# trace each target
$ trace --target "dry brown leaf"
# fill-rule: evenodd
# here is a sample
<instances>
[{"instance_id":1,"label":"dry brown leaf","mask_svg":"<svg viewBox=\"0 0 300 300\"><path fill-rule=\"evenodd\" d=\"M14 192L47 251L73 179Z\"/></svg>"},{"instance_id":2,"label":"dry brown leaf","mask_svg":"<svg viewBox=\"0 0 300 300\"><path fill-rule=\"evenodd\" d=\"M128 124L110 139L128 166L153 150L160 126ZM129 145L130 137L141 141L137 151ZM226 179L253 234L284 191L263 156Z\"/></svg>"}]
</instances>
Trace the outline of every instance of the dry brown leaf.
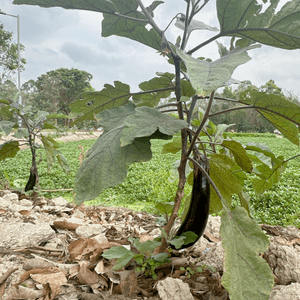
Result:
<instances>
[{"instance_id":1,"label":"dry brown leaf","mask_svg":"<svg viewBox=\"0 0 300 300\"><path fill-rule=\"evenodd\" d=\"M43 292L41 290L37 290L19 285L21 286L16 287L12 286L8 288L5 294L6 298L9 299L40 299L40 296L41 298ZM0 298L1 300L1 296Z\"/></svg>"},{"instance_id":2,"label":"dry brown leaf","mask_svg":"<svg viewBox=\"0 0 300 300\"><path fill-rule=\"evenodd\" d=\"M68 248L70 255L70 259L72 262L77 261L79 261L83 259L90 259L91 255L93 257L95 256L94 252L98 253L101 250L102 251L100 243L98 242L94 239L88 239L82 238L84 239L77 240L73 242L72 241L68 247Z\"/></svg>"},{"instance_id":3,"label":"dry brown leaf","mask_svg":"<svg viewBox=\"0 0 300 300\"><path fill-rule=\"evenodd\" d=\"M80 268L79 272L77 276L78 279L81 284L89 285L97 283L104 287L108 288L108 285L106 281L103 277L99 275L95 272L90 271L88 268L89 262L85 261L81 262L79 262L80 266Z\"/></svg>"},{"instance_id":4,"label":"dry brown leaf","mask_svg":"<svg viewBox=\"0 0 300 300\"><path fill-rule=\"evenodd\" d=\"M4 296L5 288L5 283L1 283L3 284L0 284L0 299L2 299L3 294Z\"/></svg>"},{"instance_id":5,"label":"dry brown leaf","mask_svg":"<svg viewBox=\"0 0 300 300\"><path fill-rule=\"evenodd\" d=\"M50 267L48 268L44 268L42 269L38 268L29 270L23 273L20 277L20 281L14 285L16 287L21 283L27 279L33 274L53 273L55 273L61 271L56 267Z\"/></svg>"},{"instance_id":6,"label":"dry brown leaf","mask_svg":"<svg viewBox=\"0 0 300 300\"><path fill-rule=\"evenodd\" d=\"M214 242L216 243L220 242L220 240L216 238L211 234L207 231L204 232L204 237L208 239L210 242Z\"/></svg>"},{"instance_id":7,"label":"dry brown leaf","mask_svg":"<svg viewBox=\"0 0 300 300\"><path fill-rule=\"evenodd\" d=\"M17 268L12 268L8 269L1 277L0 275L0 284L4 283L11 274L17 270L19 269Z\"/></svg>"},{"instance_id":8,"label":"dry brown leaf","mask_svg":"<svg viewBox=\"0 0 300 300\"><path fill-rule=\"evenodd\" d=\"M51 285L57 285L59 286L67 283L67 279L63 272L59 272L55 273L39 274L31 274L30 277L37 282L42 284L46 284L48 283Z\"/></svg>"},{"instance_id":9,"label":"dry brown leaf","mask_svg":"<svg viewBox=\"0 0 300 300\"><path fill-rule=\"evenodd\" d=\"M43 284L43 298L40 300L53 300L56 296L57 295L61 292L60 286L52 285L48 283L47 284Z\"/></svg>"},{"instance_id":10,"label":"dry brown leaf","mask_svg":"<svg viewBox=\"0 0 300 300\"><path fill-rule=\"evenodd\" d=\"M20 210L19 212L22 216L26 216L30 215L31 211L27 210Z\"/></svg>"},{"instance_id":11,"label":"dry brown leaf","mask_svg":"<svg viewBox=\"0 0 300 300\"><path fill-rule=\"evenodd\" d=\"M69 269L69 278L71 278L75 276L79 273L80 266L78 265L74 266Z\"/></svg>"},{"instance_id":12,"label":"dry brown leaf","mask_svg":"<svg viewBox=\"0 0 300 300\"><path fill-rule=\"evenodd\" d=\"M149 240L153 241L154 237L149 235L150 234L145 233L143 234L141 234L140 237L140 241L141 243Z\"/></svg>"},{"instance_id":13,"label":"dry brown leaf","mask_svg":"<svg viewBox=\"0 0 300 300\"><path fill-rule=\"evenodd\" d=\"M50 267L54 267L55 265L55 263L50 261L44 260L39 257L35 257L37 258L29 258L31 259L25 258L24 260L23 269L26 270L38 269L42 269Z\"/></svg>"},{"instance_id":14,"label":"dry brown leaf","mask_svg":"<svg viewBox=\"0 0 300 300\"><path fill-rule=\"evenodd\" d=\"M72 223L65 221L55 221L53 224L53 226L57 229L62 229L75 230L80 226L82 225L78 224Z\"/></svg>"},{"instance_id":15,"label":"dry brown leaf","mask_svg":"<svg viewBox=\"0 0 300 300\"><path fill-rule=\"evenodd\" d=\"M50 300L52 299L61 292L60 286L67 283L67 279L62 271L57 273L45 274L33 274L32 273L31 278L37 282L43 284L44 292L43 290L43 295L45 299L46 300Z\"/></svg>"},{"instance_id":16,"label":"dry brown leaf","mask_svg":"<svg viewBox=\"0 0 300 300\"><path fill-rule=\"evenodd\" d=\"M137 293L137 281L136 274L134 270L132 270L129 275L126 278L121 281L120 285L122 293L125 297L131 297L132 295Z\"/></svg>"}]
</instances>

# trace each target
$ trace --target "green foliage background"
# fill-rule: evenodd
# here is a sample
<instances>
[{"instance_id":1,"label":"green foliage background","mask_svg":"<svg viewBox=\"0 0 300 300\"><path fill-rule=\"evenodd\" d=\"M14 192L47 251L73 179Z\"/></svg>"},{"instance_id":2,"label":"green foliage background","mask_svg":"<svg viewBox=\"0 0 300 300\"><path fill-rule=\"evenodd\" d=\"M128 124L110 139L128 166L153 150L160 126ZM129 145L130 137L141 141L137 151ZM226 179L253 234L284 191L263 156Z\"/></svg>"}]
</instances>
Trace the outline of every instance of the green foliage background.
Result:
<instances>
[{"instance_id":1,"label":"green foliage background","mask_svg":"<svg viewBox=\"0 0 300 300\"><path fill-rule=\"evenodd\" d=\"M161 154L162 146L168 141L152 140L153 160L143 163L135 163L129 167L128 175L123 183L113 188L106 189L95 199L86 203L86 205L102 205L127 207L136 210L144 210L153 213L155 205L159 202L172 202L177 185L177 178L176 169L173 165L180 157L180 153L174 154ZM271 190L267 191L259 197L254 192L250 179L252 175L248 176L245 187L250 196L253 216L260 222L273 225L291 225L300 226L300 158L288 162L288 167L284 173L281 182L274 185ZM40 176L40 184L42 189L62 189L73 188L76 173L80 165L78 159L80 152L78 145L82 145L86 151L92 146L95 140L83 140L75 142L60 143L60 150L67 159L72 171L68 174L64 173L59 165L55 164L49 174L47 170L47 163L43 161L39 164ZM29 149L18 152L15 158L6 160L0 164L0 179L3 185L6 180L4 171L6 171L11 181L22 186L28 178L28 170L31 162ZM298 149L296 145L287 146L287 140L283 138L277 138L272 134L263 134L238 133L230 134L232 138L245 144L249 141L258 142L267 144L276 155L283 155L287 158L297 154ZM43 192L44 196L51 198L58 196L63 196L69 201L73 201L72 192ZM232 207L234 208L238 203L238 199L234 197ZM186 196L191 191L190 186L186 184ZM41 149L38 153L38 159L42 153L45 160L45 154Z\"/></svg>"}]
</instances>

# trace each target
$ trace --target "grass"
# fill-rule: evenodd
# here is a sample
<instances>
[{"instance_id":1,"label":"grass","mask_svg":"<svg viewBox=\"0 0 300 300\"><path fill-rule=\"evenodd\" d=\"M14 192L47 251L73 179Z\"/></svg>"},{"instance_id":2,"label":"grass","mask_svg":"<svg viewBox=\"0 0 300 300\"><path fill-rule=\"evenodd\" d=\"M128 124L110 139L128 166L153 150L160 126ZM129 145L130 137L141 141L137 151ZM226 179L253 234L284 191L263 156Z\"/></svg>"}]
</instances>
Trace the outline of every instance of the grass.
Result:
<instances>
[{"instance_id":1,"label":"grass","mask_svg":"<svg viewBox=\"0 0 300 300\"><path fill-rule=\"evenodd\" d=\"M176 156L169 154L161 154L161 148L166 141L160 140L151 140L152 146L153 158L148 162L131 164L128 170L128 176L122 184L116 187L105 190L100 196L93 200L85 203L88 205L95 205L122 206L136 210L152 212L157 203L173 201L177 186L176 171L172 164L180 158L180 153ZM47 172L46 155L43 150L38 150L38 160L40 157L44 159L38 166L40 177L40 185L43 190L54 189L66 189L73 188L76 173L79 167L79 157L81 150L77 147L81 144L86 152L92 146L95 140L91 139L65 143L60 142L60 150L65 156L71 168L70 174L65 174L59 165L55 164L49 173ZM29 176L29 170L31 162L30 154L30 150L28 149L19 152L15 158L6 160L0 164L0 179L5 177L5 169L10 182L16 186L24 187ZM73 201L73 196L72 192L43 192L44 196L50 198L61 196L69 201ZM187 186L187 193L192 189Z\"/></svg>"},{"instance_id":2,"label":"grass","mask_svg":"<svg viewBox=\"0 0 300 300\"><path fill-rule=\"evenodd\" d=\"M136 210L155 212L154 206L160 202L172 202L177 188L176 168L171 166L181 157L179 153L174 156L170 154L161 154L161 148L166 141L152 140L153 157L151 161L143 163L137 163L130 166L126 180L119 186L105 190L101 195L92 201L85 203L89 205L123 206ZM300 158L288 162L288 167L283 175L280 183L274 185L273 188L259 197L253 191L250 176L246 183L245 190L249 193L251 205L255 218L261 222L274 225L295 225L300 227ZM61 143L61 150L68 160L72 172L66 175L58 164L54 165L51 171L47 172L45 151L38 150L38 156L44 158L39 167L41 189L61 189L73 188L75 175L79 167L79 158L80 150L77 146L82 145L86 151L91 147L95 140L83 140L75 142ZM29 175L29 169L31 161L29 149L19 152L15 158L0 163L0 178L4 182L7 175L11 184L24 187ZM255 142L266 143L276 155L284 155L285 159L298 154L300 149L283 138L281 139L262 135L248 137L237 136L233 138L245 144L250 140ZM45 197L52 198L61 195L69 201L73 200L72 192L43 193ZM187 185L186 195L192 189ZM234 198L233 205L237 203Z\"/></svg>"},{"instance_id":3,"label":"grass","mask_svg":"<svg viewBox=\"0 0 300 300\"><path fill-rule=\"evenodd\" d=\"M288 166L286 170L283 174L280 182L274 185L270 190L265 192L259 198L254 191L250 179L247 181L246 190L250 196L250 201L253 209L254 215L260 222L272 225L280 225L284 226L291 225L300 226L300 157L299 157L288 162ZM250 140L254 142L266 143L276 156L283 155L285 160L298 154L299 154L299 147L291 143L285 138L245 137L236 137L235 139L245 144Z\"/></svg>"}]
</instances>

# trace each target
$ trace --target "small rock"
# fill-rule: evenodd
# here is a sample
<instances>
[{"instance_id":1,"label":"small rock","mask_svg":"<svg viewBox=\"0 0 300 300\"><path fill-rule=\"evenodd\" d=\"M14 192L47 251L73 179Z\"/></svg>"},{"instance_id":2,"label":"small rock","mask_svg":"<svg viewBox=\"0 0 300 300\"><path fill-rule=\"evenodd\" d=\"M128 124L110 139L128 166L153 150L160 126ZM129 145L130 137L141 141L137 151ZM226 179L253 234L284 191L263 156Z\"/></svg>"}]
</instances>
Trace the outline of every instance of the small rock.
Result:
<instances>
[{"instance_id":1,"label":"small rock","mask_svg":"<svg viewBox=\"0 0 300 300\"><path fill-rule=\"evenodd\" d=\"M161 230L158 228L156 228L152 230L149 234L151 236L152 236L156 237L161 235Z\"/></svg>"},{"instance_id":2,"label":"small rock","mask_svg":"<svg viewBox=\"0 0 300 300\"><path fill-rule=\"evenodd\" d=\"M25 206L31 207L32 205L32 201L25 199L21 200L19 202L20 205Z\"/></svg>"},{"instance_id":3,"label":"small rock","mask_svg":"<svg viewBox=\"0 0 300 300\"><path fill-rule=\"evenodd\" d=\"M2 197L6 200L12 202L10 203L14 202L18 202L19 199L17 194L13 193L10 193L5 195Z\"/></svg>"},{"instance_id":4,"label":"small rock","mask_svg":"<svg viewBox=\"0 0 300 300\"><path fill-rule=\"evenodd\" d=\"M224 250L222 246L222 242L217 242L219 243L214 243L214 245L210 248L205 251L204 252L205 257L201 263L203 263L209 266L215 267L217 271L220 272L223 270L224 254Z\"/></svg>"},{"instance_id":5,"label":"small rock","mask_svg":"<svg viewBox=\"0 0 300 300\"><path fill-rule=\"evenodd\" d=\"M300 283L300 263L299 265L300 258L300 254L297 250L292 247L281 245L271 244L268 251L264 255L264 257L272 269L274 274L276 275L280 283L280 284L284 285L288 284L292 282L296 282Z\"/></svg>"},{"instance_id":6,"label":"small rock","mask_svg":"<svg viewBox=\"0 0 300 300\"><path fill-rule=\"evenodd\" d=\"M14 212L18 212L22 210L28 209L28 207L25 207L21 205L15 204L11 204L9 207L10 210Z\"/></svg>"},{"instance_id":7,"label":"small rock","mask_svg":"<svg viewBox=\"0 0 300 300\"><path fill-rule=\"evenodd\" d=\"M82 238L89 238L96 235L103 233L106 229L105 227L99 224L91 224L87 225L83 225L78 227L75 231L76 234Z\"/></svg>"},{"instance_id":8,"label":"small rock","mask_svg":"<svg viewBox=\"0 0 300 300\"><path fill-rule=\"evenodd\" d=\"M5 199L2 197L0 197L0 208L1 208L5 209L9 207L11 203L10 201Z\"/></svg>"},{"instance_id":9,"label":"small rock","mask_svg":"<svg viewBox=\"0 0 300 300\"><path fill-rule=\"evenodd\" d=\"M108 240L105 235L104 233L97 235L92 238L95 239L97 242L102 243L108 242Z\"/></svg>"},{"instance_id":10,"label":"small rock","mask_svg":"<svg viewBox=\"0 0 300 300\"><path fill-rule=\"evenodd\" d=\"M219 216L215 217L209 216L206 228L206 230L216 238L219 240L221 240L220 231L221 222L221 218Z\"/></svg>"},{"instance_id":11,"label":"small rock","mask_svg":"<svg viewBox=\"0 0 300 300\"><path fill-rule=\"evenodd\" d=\"M158 292L161 299L164 300L194 300L194 298L191 293L190 290L189 285L181 280L168 277L167 278L158 282L157 287Z\"/></svg>"},{"instance_id":12,"label":"small rock","mask_svg":"<svg viewBox=\"0 0 300 300\"><path fill-rule=\"evenodd\" d=\"M275 287L274 288L270 296L270 300L300 300L300 284L298 283L293 283L287 286L283 285L279 285Z\"/></svg>"},{"instance_id":13,"label":"small rock","mask_svg":"<svg viewBox=\"0 0 300 300\"><path fill-rule=\"evenodd\" d=\"M68 203L68 201L64 199L64 198L60 196L61 197L54 198L50 200L50 205L55 206L66 206Z\"/></svg>"},{"instance_id":14,"label":"small rock","mask_svg":"<svg viewBox=\"0 0 300 300\"><path fill-rule=\"evenodd\" d=\"M55 233L49 225L48 223L40 223L37 225L29 223L24 223L21 222L13 224L0 224L0 232L5 232L5 234L0 235L0 247L10 248L13 247L24 247L24 248L32 246L38 246L41 242L45 242L55 236Z\"/></svg>"},{"instance_id":15,"label":"small rock","mask_svg":"<svg viewBox=\"0 0 300 300\"><path fill-rule=\"evenodd\" d=\"M216 244L211 242L210 242L202 236L195 244L194 246L193 255L196 257L204 257L207 252Z\"/></svg>"}]
</instances>

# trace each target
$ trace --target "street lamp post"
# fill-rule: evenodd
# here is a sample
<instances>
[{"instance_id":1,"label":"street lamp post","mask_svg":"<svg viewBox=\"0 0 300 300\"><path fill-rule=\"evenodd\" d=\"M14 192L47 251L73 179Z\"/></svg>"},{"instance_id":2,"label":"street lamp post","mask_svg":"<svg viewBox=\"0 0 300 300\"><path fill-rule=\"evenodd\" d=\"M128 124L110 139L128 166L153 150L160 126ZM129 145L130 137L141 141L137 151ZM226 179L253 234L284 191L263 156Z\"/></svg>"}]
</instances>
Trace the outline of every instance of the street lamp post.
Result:
<instances>
[{"instance_id":1,"label":"street lamp post","mask_svg":"<svg viewBox=\"0 0 300 300\"><path fill-rule=\"evenodd\" d=\"M20 54L20 16L18 15L14 15L8 14L4 12L0 9L0 14L1 14L17 18L17 30L18 48L18 94L19 92L18 101L20 108L22 104L21 91L20 86L21 88L20 79L20 59L21 61ZM18 121L19 127L20 129L22 126L22 121L21 117L18 117Z\"/></svg>"}]
</instances>

